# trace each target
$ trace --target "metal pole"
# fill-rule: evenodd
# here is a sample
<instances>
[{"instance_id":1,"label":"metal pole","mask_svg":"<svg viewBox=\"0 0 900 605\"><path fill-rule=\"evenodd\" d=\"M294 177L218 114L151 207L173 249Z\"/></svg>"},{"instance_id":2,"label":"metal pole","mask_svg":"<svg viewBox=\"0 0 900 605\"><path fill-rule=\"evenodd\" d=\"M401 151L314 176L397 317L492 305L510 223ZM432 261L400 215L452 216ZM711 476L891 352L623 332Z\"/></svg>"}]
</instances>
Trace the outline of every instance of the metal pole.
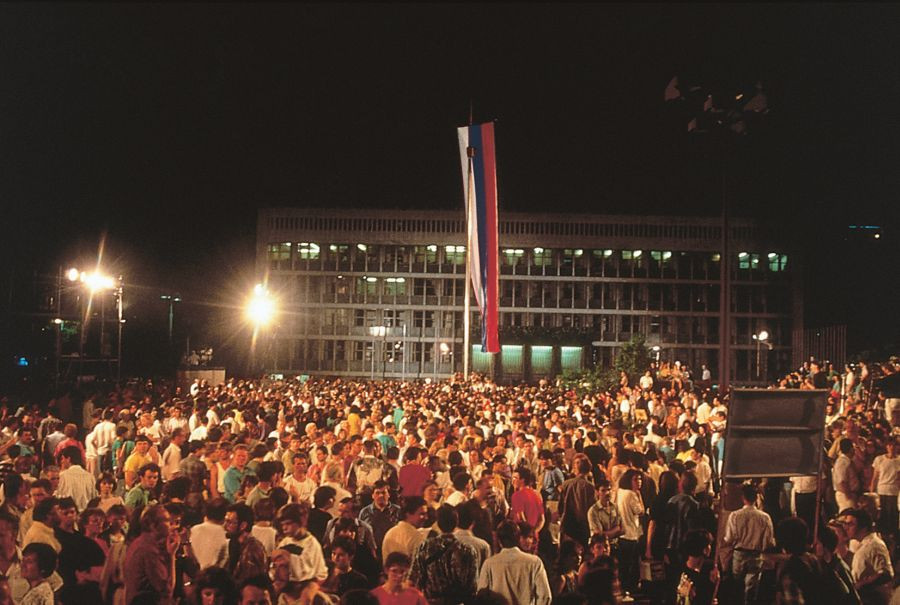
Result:
<instances>
[{"instance_id":1,"label":"metal pole","mask_svg":"<svg viewBox=\"0 0 900 605\"><path fill-rule=\"evenodd\" d=\"M761 340L757 335L756 340L756 377L759 381L761 370L760 366L761 344Z\"/></svg>"},{"instance_id":2,"label":"metal pole","mask_svg":"<svg viewBox=\"0 0 900 605\"><path fill-rule=\"evenodd\" d=\"M472 252L472 242L475 236L472 232L472 219L471 215L473 210L474 184L473 159L475 152L475 148L469 147L467 151L468 157L468 188L466 199L467 221L466 262L465 285L464 314L464 346L463 365L464 381L469 379L470 339L470 299L471 277L471 265L469 261L469 256Z\"/></svg>"},{"instance_id":3,"label":"metal pole","mask_svg":"<svg viewBox=\"0 0 900 605\"><path fill-rule=\"evenodd\" d=\"M119 283L117 301L118 322L117 335L117 382L121 381L122 355L122 349L123 327L124 322L123 315L123 290L124 286L121 274L119 277Z\"/></svg>"},{"instance_id":4,"label":"metal pole","mask_svg":"<svg viewBox=\"0 0 900 605\"><path fill-rule=\"evenodd\" d=\"M62 272L62 266L60 266L57 278L57 294L56 303L57 311L55 321L56 329L55 358L55 373L54 384L56 390L59 386L61 349L61 331L62 327L61 310L61 294Z\"/></svg>"},{"instance_id":5,"label":"metal pole","mask_svg":"<svg viewBox=\"0 0 900 605\"><path fill-rule=\"evenodd\" d=\"M173 309L174 305L174 301L172 297L169 297L168 331L168 336L169 348L171 352L173 342L173 330L174 314Z\"/></svg>"},{"instance_id":6,"label":"metal pole","mask_svg":"<svg viewBox=\"0 0 900 605\"><path fill-rule=\"evenodd\" d=\"M406 380L407 346L407 342L406 338L407 334L407 327L405 321L402 330L403 339L402 346L401 374L401 376L404 383Z\"/></svg>"}]
</instances>

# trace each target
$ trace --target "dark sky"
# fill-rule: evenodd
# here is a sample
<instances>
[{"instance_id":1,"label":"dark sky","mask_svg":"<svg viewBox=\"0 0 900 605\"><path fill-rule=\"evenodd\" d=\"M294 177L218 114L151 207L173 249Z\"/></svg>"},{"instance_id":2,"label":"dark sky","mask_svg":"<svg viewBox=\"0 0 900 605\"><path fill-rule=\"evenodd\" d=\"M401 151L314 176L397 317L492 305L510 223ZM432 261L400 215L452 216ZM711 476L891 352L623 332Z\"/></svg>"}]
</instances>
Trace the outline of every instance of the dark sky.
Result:
<instances>
[{"instance_id":1,"label":"dark sky","mask_svg":"<svg viewBox=\"0 0 900 605\"><path fill-rule=\"evenodd\" d=\"M719 214L721 157L729 157L729 193L738 212L826 230L852 223L897 225L896 193L900 187L900 69L900 8L893 5L650 5L340 5L238 4L154 5L0 4L0 198L6 217L2 242L13 262L41 262L50 267L96 249L100 233L107 232L109 254L150 287L187 289L186 283L217 281L222 270L245 271L253 240L257 207L276 205L462 209L455 127L466 122L471 101L476 122L496 118L501 210L565 210L610 213ZM772 110L743 140L725 142L726 154L708 137L688 136L684 114L662 104L663 89L674 75L728 93L764 83Z\"/></svg>"}]
</instances>

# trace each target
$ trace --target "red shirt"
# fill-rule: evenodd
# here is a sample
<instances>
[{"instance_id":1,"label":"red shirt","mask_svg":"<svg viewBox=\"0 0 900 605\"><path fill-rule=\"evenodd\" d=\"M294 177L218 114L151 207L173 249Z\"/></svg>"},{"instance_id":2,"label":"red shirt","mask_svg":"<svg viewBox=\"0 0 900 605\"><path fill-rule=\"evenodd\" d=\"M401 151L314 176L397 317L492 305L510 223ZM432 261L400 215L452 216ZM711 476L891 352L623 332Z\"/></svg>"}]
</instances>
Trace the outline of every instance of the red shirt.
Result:
<instances>
[{"instance_id":1,"label":"red shirt","mask_svg":"<svg viewBox=\"0 0 900 605\"><path fill-rule=\"evenodd\" d=\"M537 491L531 488L522 488L513 493L511 500L511 515L514 520L517 521L524 519L533 528L537 527L543 514L543 500Z\"/></svg>"},{"instance_id":2,"label":"red shirt","mask_svg":"<svg viewBox=\"0 0 900 605\"><path fill-rule=\"evenodd\" d=\"M432 474L430 470L421 464L415 463L409 463L402 466L398 472L398 479L402 497L417 496L421 496L423 487L426 482L432 479Z\"/></svg>"}]
</instances>

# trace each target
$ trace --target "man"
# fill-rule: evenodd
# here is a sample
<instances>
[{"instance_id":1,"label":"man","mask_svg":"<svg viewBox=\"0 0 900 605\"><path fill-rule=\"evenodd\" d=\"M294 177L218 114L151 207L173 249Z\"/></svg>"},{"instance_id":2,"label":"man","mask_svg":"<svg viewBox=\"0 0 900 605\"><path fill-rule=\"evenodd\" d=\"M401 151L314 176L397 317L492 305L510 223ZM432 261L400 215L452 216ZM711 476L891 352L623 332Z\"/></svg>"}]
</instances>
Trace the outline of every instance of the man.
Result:
<instances>
[{"instance_id":1,"label":"man","mask_svg":"<svg viewBox=\"0 0 900 605\"><path fill-rule=\"evenodd\" d=\"M358 589L367 590L370 586L369 578L352 567L352 562L356 552L356 544L352 538L341 535L336 538L331 549L331 558L333 566L330 574L321 587L324 592L340 597L349 591Z\"/></svg>"},{"instance_id":2,"label":"man","mask_svg":"<svg viewBox=\"0 0 900 605\"><path fill-rule=\"evenodd\" d=\"M825 570L820 560L815 556L806 552L808 530L804 521L798 517L788 517L779 522L776 532L778 544L789 557L779 565L776 582L776 603L819 603L823 601L826 594L823 589L826 579ZM832 600L833 594L828 594L828 602L838 602Z\"/></svg>"},{"instance_id":3,"label":"man","mask_svg":"<svg viewBox=\"0 0 900 605\"><path fill-rule=\"evenodd\" d=\"M870 514L864 510L851 509L843 513L841 519L849 538L858 541L859 545L854 554L851 566L851 572L855 587L864 605L887 605L891 599L893 569L889 552L884 542L874 530L873 521Z\"/></svg>"},{"instance_id":4,"label":"man","mask_svg":"<svg viewBox=\"0 0 900 605\"><path fill-rule=\"evenodd\" d=\"M54 530L59 521L58 508L58 499L54 497L48 497L34 507L33 518L32 523L24 537L22 547L34 542L47 544L53 548L58 554L61 550L61 546L55 535Z\"/></svg>"},{"instance_id":5,"label":"man","mask_svg":"<svg viewBox=\"0 0 900 605\"><path fill-rule=\"evenodd\" d=\"M473 596L476 590L476 582L477 570L476 565L477 555L471 547L462 543L453 533L458 524L458 516L453 506L443 505L437 510L437 524L441 534L423 541L416 549L410 573L410 583L422 590L432 605L454 605L466 601Z\"/></svg>"},{"instance_id":6,"label":"man","mask_svg":"<svg viewBox=\"0 0 900 605\"><path fill-rule=\"evenodd\" d=\"M3 484L3 490L4 500L1 508L5 512L16 518L17 522L23 517L31 502L30 487L28 482L18 473L13 473L7 476Z\"/></svg>"},{"instance_id":7,"label":"man","mask_svg":"<svg viewBox=\"0 0 900 605\"><path fill-rule=\"evenodd\" d=\"M425 483L432 478L432 471L421 464L421 458L422 450L415 446L410 446L407 450L404 456L404 463L398 472L398 476L401 496L405 497L416 496L420 496Z\"/></svg>"},{"instance_id":8,"label":"man","mask_svg":"<svg viewBox=\"0 0 900 605\"><path fill-rule=\"evenodd\" d=\"M537 454L540 461L542 471L540 477L540 493L544 502L552 512L557 512L561 486L565 481L565 476L561 470L556 466L553 453L548 450L542 450Z\"/></svg>"},{"instance_id":9,"label":"man","mask_svg":"<svg viewBox=\"0 0 900 605\"><path fill-rule=\"evenodd\" d=\"M292 503L285 506L279 511L278 520L284 537L278 545L279 549L287 550L291 555L291 580L298 582L313 580L321 582L327 578L328 572L321 546L314 536L307 529L309 505L305 503Z\"/></svg>"},{"instance_id":10,"label":"man","mask_svg":"<svg viewBox=\"0 0 900 605\"><path fill-rule=\"evenodd\" d=\"M347 488L354 493L360 493L372 489L377 481L385 480L391 472L386 468L386 463L375 456L376 444L375 440L366 440L362 446L363 456L352 461L348 473L348 481Z\"/></svg>"},{"instance_id":11,"label":"man","mask_svg":"<svg viewBox=\"0 0 900 605\"><path fill-rule=\"evenodd\" d=\"M113 420L115 413L113 409L109 408L103 411L102 419L93 430L96 453L99 461L99 467L101 472L108 472L112 467L111 449L116 437L116 426Z\"/></svg>"},{"instance_id":12,"label":"man","mask_svg":"<svg viewBox=\"0 0 900 605\"><path fill-rule=\"evenodd\" d=\"M294 433L290 438L288 450L283 455L281 460L284 466L286 475L290 475L293 474L294 455L300 453L301 453L303 440L302 436Z\"/></svg>"},{"instance_id":13,"label":"man","mask_svg":"<svg viewBox=\"0 0 900 605\"><path fill-rule=\"evenodd\" d=\"M73 446L67 446L61 452L60 456L61 468L59 485L56 491L58 497L63 498L69 497L73 499L79 511L83 511L87 507L87 503L97 495L95 478L81 466L82 461L80 449Z\"/></svg>"},{"instance_id":14,"label":"man","mask_svg":"<svg viewBox=\"0 0 900 605\"><path fill-rule=\"evenodd\" d=\"M348 496L342 500L338 506L338 515L330 520L326 525L324 545L329 545L333 540L336 534L335 529L338 519L347 519L352 521L356 529L357 541L358 546L365 546L374 556L376 552L375 542L372 528L369 524L360 520L359 515L359 510L354 499Z\"/></svg>"},{"instance_id":15,"label":"man","mask_svg":"<svg viewBox=\"0 0 900 605\"><path fill-rule=\"evenodd\" d=\"M534 475L529 468L520 465L513 474L513 484L516 489L511 498L510 505L510 518L515 521L525 521L533 528L536 534L540 532L544 525L545 519L543 504L540 494L534 488Z\"/></svg>"},{"instance_id":16,"label":"man","mask_svg":"<svg viewBox=\"0 0 900 605\"><path fill-rule=\"evenodd\" d=\"M234 503L241 488L243 481L246 476L254 474L251 469L247 468L247 463L249 459L249 454L247 446L243 444L239 444L233 448L233 453L231 465L225 472L224 480L225 486L224 498L230 503Z\"/></svg>"},{"instance_id":17,"label":"man","mask_svg":"<svg viewBox=\"0 0 900 605\"><path fill-rule=\"evenodd\" d=\"M138 507L145 507L156 502L156 487L159 479L160 467L153 463L149 463L140 468L138 472L139 481L134 487L127 492L124 501L125 505L134 510Z\"/></svg>"},{"instance_id":18,"label":"man","mask_svg":"<svg viewBox=\"0 0 900 605\"><path fill-rule=\"evenodd\" d=\"M151 449L151 440L145 435L139 435L135 440L135 445L134 450L125 461L123 467L126 488L130 488L136 483L138 476L138 470L148 463L158 463L159 456L155 448Z\"/></svg>"},{"instance_id":19,"label":"man","mask_svg":"<svg viewBox=\"0 0 900 605\"><path fill-rule=\"evenodd\" d=\"M611 487L607 479L601 479L597 484L597 502L588 510L588 520L591 536L601 534L607 537L612 553L616 552L618 539L624 532L622 520L617 507L611 500Z\"/></svg>"},{"instance_id":20,"label":"man","mask_svg":"<svg viewBox=\"0 0 900 605\"><path fill-rule=\"evenodd\" d=\"M308 518L308 529L315 537L320 544L324 543L324 539L327 526L333 517L328 511L333 506L336 492L331 486L321 486L314 492L313 502L314 506L310 510Z\"/></svg>"},{"instance_id":21,"label":"man","mask_svg":"<svg viewBox=\"0 0 900 605\"><path fill-rule=\"evenodd\" d=\"M383 562L392 552L401 552L411 558L417 547L425 537L419 530L427 520L427 507L424 500L421 496L412 496L404 499L401 511L402 519L393 527L385 533L381 549Z\"/></svg>"},{"instance_id":22,"label":"man","mask_svg":"<svg viewBox=\"0 0 900 605\"><path fill-rule=\"evenodd\" d=\"M374 541L379 549L388 530L396 525L400 517L400 507L390 502L390 491L387 482L380 480L373 485L372 503L360 510L359 517L360 521L367 524L372 528Z\"/></svg>"},{"instance_id":23,"label":"man","mask_svg":"<svg viewBox=\"0 0 900 605\"><path fill-rule=\"evenodd\" d=\"M518 546L520 532L517 525L510 521L503 521L496 532L501 546L501 552L487 559L482 567L477 584L478 589L487 589L503 595L511 605L549 605L551 601L551 592L547 576L542 562L537 556L521 552Z\"/></svg>"},{"instance_id":24,"label":"man","mask_svg":"<svg viewBox=\"0 0 900 605\"><path fill-rule=\"evenodd\" d=\"M250 492L245 499L246 504L252 508L258 502L263 499L270 497L273 487L280 482L281 470L281 466L278 462L272 461L263 461L258 468L257 477L259 481ZM297 469L297 465L295 465L295 473Z\"/></svg>"},{"instance_id":25,"label":"man","mask_svg":"<svg viewBox=\"0 0 900 605\"><path fill-rule=\"evenodd\" d=\"M241 503L230 505L225 515L224 526L228 539L228 569L237 584L251 578L267 574L268 570L267 556L262 543L251 535L254 519L253 511L248 505Z\"/></svg>"},{"instance_id":26,"label":"man","mask_svg":"<svg viewBox=\"0 0 900 605\"><path fill-rule=\"evenodd\" d=\"M472 530L475 520L482 513L481 506L475 499L469 500L457 507L458 519L458 526L454 533L458 540L471 547L475 551L477 556L476 563L476 568L480 571L484 562L490 557L492 553L491 546L488 542L474 534Z\"/></svg>"},{"instance_id":27,"label":"man","mask_svg":"<svg viewBox=\"0 0 900 605\"><path fill-rule=\"evenodd\" d=\"M168 603L175 587L175 553L180 543L178 534L170 529L170 515L162 505L154 505L144 511L140 518L141 534L128 547L125 559L125 602L129 605L139 597L143 597L146 602Z\"/></svg>"},{"instance_id":28,"label":"man","mask_svg":"<svg viewBox=\"0 0 900 605\"><path fill-rule=\"evenodd\" d=\"M746 605L754 601L762 573L762 552L774 545L774 533L772 521L768 514L756 508L758 491L755 485L745 483L741 488L743 507L731 513L728 518L723 542L733 547L732 564L732 574L743 586L743 603Z\"/></svg>"},{"instance_id":29,"label":"man","mask_svg":"<svg viewBox=\"0 0 900 605\"><path fill-rule=\"evenodd\" d=\"M293 471L284 481L284 487L288 492L293 502L306 502L311 503L315 491L317 486L308 475L308 460L305 453L301 452L292 454L292 463Z\"/></svg>"},{"instance_id":30,"label":"man","mask_svg":"<svg viewBox=\"0 0 900 605\"><path fill-rule=\"evenodd\" d=\"M815 475L810 476L794 476L790 477L792 488L791 497L792 495L791 508L794 514L804 520L808 528L814 527L815 514L816 510L817 479Z\"/></svg>"},{"instance_id":31,"label":"man","mask_svg":"<svg viewBox=\"0 0 900 605\"><path fill-rule=\"evenodd\" d=\"M19 532L17 542L24 546L24 540L29 528L33 522L34 507L42 501L52 496L52 488L48 480L44 479L38 479L32 483L29 489L31 504L21 515L19 526Z\"/></svg>"},{"instance_id":32,"label":"man","mask_svg":"<svg viewBox=\"0 0 900 605\"><path fill-rule=\"evenodd\" d=\"M217 498L207 503L205 519L203 523L198 524L191 528L190 541L192 549L201 569L212 566L224 567L227 560L227 537L224 527L224 519L228 506L228 502L222 498Z\"/></svg>"},{"instance_id":33,"label":"man","mask_svg":"<svg viewBox=\"0 0 900 605\"><path fill-rule=\"evenodd\" d=\"M594 487L587 477L591 471L591 461L586 457L577 457L574 462L575 477L564 482L561 488L560 500L561 534L581 543L586 548L590 532L587 513L596 501L596 495Z\"/></svg>"},{"instance_id":34,"label":"man","mask_svg":"<svg viewBox=\"0 0 900 605\"><path fill-rule=\"evenodd\" d=\"M162 456L161 474L164 480L168 482L179 472L182 459L182 448L186 440L186 436L184 430L180 428L175 428L171 435L170 442Z\"/></svg>"},{"instance_id":35,"label":"man","mask_svg":"<svg viewBox=\"0 0 900 605\"><path fill-rule=\"evenodd\" d=\"M59 520L55 530L55 535L61 546L58 562L58 571L63 581L63 587L59 594L61 602L68 604L99 602L102 598L99 583L106 556L97 542L75 531L75 526L78 515L73 498L66 497L59 499L58 512Z\"/></svg>"},{"instance_id":36,"label":"man","mask_svg":"<svg viewBox=\"0 0 900 605\"><path fill-rule=\"evenodd\" d=\"M892 535L896 533L898 526L898 493L900 493L900 457L896 456L898 440L896 436L891 436L886 443L886 453L876 457L873 463L874 472L869 490L878 494L880 503L879 525L882 535Z\"/></svg>"},{"instance_id":37,"label":"man","mask_svg":"<svg viewBox=\"0 0 900 605\"><path fill-rule=\"evenodd\" d=\"M467 473L461 472L452 477L453 492L445 498L445 503L451 506L457 506L468 500L471 489L472 477Z\"/></svg>"},{"instance_id":38,"label":"man","mask_svg":"<svg viewBox=\"0 0 900 605\"><path fill-rule=\"evenodd\" d=\"M202 494L205 488L209 473L207 466L200 457L200 453L205 449L205 443L201 441L193 441L188 443L189 455L180 462L179 469L180 475L189 479L190 483L189 493L194 494Z\"/></svg>"},{"instance_id":39,"label":"man","mask_svg":"<svg viewBox=\"0 0 900 605\"><path fill-rule=\"evenodd\" d=\"M839 443L839 449L840 453L835 462L832 471L832 480L835 492L835 497L839 512L849 508L855 508L860 486L859 477L855 468L853 460L855 448L853 441L849 438L844 438Z\"/></svg>"}]
</instances>

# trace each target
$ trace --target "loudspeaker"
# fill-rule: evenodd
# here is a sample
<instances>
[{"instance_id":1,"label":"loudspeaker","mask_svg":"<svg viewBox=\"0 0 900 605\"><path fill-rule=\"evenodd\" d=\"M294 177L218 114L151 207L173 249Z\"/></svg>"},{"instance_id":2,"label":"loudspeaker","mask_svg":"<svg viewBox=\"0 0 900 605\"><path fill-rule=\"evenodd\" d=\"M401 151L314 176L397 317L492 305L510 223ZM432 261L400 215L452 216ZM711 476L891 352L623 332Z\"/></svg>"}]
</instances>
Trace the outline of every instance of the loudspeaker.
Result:
<instances>
[{"instance_id":1,"label":"loudspeaker","mask_svg":"<svg viewBox=\"0 0 900 605\"><path fill-rule=\"evenodd\" d=\"M825 425L825 410L828 394L828 390L777 390L737 389L732 392L726 425L723 477L739 479L748 478L817 475L822 454Z\"/></svg>"}]
</instances>

